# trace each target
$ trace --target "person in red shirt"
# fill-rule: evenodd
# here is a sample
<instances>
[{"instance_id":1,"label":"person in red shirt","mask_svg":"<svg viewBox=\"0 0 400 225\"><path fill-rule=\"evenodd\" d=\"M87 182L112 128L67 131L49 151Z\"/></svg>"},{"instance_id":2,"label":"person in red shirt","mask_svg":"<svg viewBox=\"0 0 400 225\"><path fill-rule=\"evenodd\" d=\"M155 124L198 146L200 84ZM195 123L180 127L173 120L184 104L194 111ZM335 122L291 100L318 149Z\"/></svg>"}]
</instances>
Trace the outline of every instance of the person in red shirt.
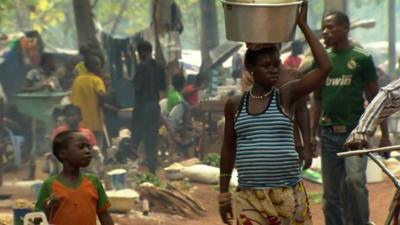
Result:
<instances>
[{"instance_id":1,"label":"person in red shirt","mask_svg":"<svg viewBox=\"0 0 400 225\"><path fill-rule=\"evenodd\" d=\"M92 146L97 145L97 142L94 134L90 129L86 128L81 125L82 118L82 114L80 108L77 106L70 104L65 106L63 110L63 114L65 118L65 124L57 127L52 131L51 137L52 141L56 135L64 131L71 130L78 130L85 135L89 142Z\"/></svg>"},{"instance_id":2,"label":"person in red shirt","mask_svg":"<svg viewBox=\"0 0 400 225\"><path fill-rule=\"evenodd\" d=\"M291 55L289 56L285 59L283 64L293 68L298 68L302 61L302 59L300 56L303 52L302 45L303 44L299 41L296 40L291 43Z\"/></svg>"},{"instance_id":3,"label":"person in red shirt","mask_svg":"<svg viewBox=\"0 0 400 225\"><path fill-rule=\"evenodd\" d=\"M79 107L71 104L66 105L62 111L62 115L63 115L65 119L65 123L53 129L51 136L52 141L59 134L65 131L72 130L80 131L88 140L91 146L96 146L97 142L94 133L90 129L86 128L81 125L82 115L81 111ZM44 155L44 160L45 160L43 168L43 172L49 173L49 175L53 175L58 174L61 168L61 165L53 154L49 152ZM97 157L102 161L102 156ZM96 153L99 152L95 147ZM96 154L97 156L101 154ZM98 167L101 168L101 166ZM92 160L95 161L97 160Z\"/></svg>"},{"instance_id":4,"label":"person in red shirt","mask_svg":"<svg viewBox=\"0 0 400 225\"><path fill-rule=\"evenodd\" d=\"M207 84L207 76L206 76L202 74L198 74L195 78L194 82L187 85L186 86L183 91L183 95L185 100L192 106L194 106L198 104L199 102L198 92L205 89Z\"/></svg>"}]
</instances>

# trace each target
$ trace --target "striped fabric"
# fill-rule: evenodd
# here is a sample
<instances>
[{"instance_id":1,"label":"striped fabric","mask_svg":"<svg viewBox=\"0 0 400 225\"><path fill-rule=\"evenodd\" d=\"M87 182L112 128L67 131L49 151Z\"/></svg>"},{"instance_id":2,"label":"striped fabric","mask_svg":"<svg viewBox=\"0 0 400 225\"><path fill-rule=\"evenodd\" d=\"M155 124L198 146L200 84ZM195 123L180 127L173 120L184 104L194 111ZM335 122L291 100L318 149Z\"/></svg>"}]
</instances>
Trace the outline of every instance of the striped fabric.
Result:
<instances>
[{"instance_id":1,"label":"striped fabric","mask_svg":"<svg viewBox=\"0 0 400 225\"><path fill-rule=\"evenodd\" d=\"M396 112L400 110L400 79L396 79L398 80L393 81L386 86L381 88L380 92L376 95L372 102L369 104L364 113L361 117L359 121L358 126L353 130L349 136L346 141L347 145L349 143L358 142L363 140L368 142L368 138L372 136L376 128L383 120L391 115Z\"/></svg>"},{"instance_id":2,"label":"striped fabric","mask_svg":"<svg viewBox=\"0 0 400 225\"><path fill-rule=\"evenodd\" d=\"M265 111L257 115L249 114L248 109L248 104L249 94L245 92L240 109L235 121L235 129L237 136L237 142L236 165L238 171L239 187L245 189L261 189L293 186L300 181L299 158L294 146L293 127L293 122L280 110L279 103L279 91L274 88L270 102Z\"/></svg>"}]
</instances>

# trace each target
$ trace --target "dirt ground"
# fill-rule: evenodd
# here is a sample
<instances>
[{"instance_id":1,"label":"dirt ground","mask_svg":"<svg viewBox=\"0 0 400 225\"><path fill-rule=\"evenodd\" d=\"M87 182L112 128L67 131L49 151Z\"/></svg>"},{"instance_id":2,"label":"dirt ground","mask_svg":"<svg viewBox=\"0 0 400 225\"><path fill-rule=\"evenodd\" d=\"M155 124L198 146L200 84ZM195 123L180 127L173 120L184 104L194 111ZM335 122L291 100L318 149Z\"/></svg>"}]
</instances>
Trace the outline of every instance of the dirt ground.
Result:
<instances>
[{"instance_id":1,"label":"dirt ground","mask_svg":"<svg viewBox=\"0 0 400 225\"><path fill-rule=\"evenodd\" d=\"M173 215L154 212L151 212L149 216L142 216L140 212L136 211L132 211L128 214L113 214L115 224L122 225L200 225L209 224L222 225L218 213L217 200L217 193L214 186L194 183L196 189L192 194L193 198L199 201L207 210L207 214L201 218L183 218ZM383 182L369 185L370 197L371 219L378 225L383 224L385 220L394 191L394 187L388 179ZM12 194L12 199L18 199L22 198L34 200L33 194L30 189L23 189L10 186L3 186L0 190L0 194ZM311 203L311 209L314 225L324 225L321 203ZM309 194L314 196L322 191L321 186L305 181L307 189ZM11 201L0 201L0 217L5 213L11 213L12 211L11 206L10 208ZM7 174L5 178L5 182L14 180L24 176L24 175L20 173Z\"/></svg>"}]
</instances>

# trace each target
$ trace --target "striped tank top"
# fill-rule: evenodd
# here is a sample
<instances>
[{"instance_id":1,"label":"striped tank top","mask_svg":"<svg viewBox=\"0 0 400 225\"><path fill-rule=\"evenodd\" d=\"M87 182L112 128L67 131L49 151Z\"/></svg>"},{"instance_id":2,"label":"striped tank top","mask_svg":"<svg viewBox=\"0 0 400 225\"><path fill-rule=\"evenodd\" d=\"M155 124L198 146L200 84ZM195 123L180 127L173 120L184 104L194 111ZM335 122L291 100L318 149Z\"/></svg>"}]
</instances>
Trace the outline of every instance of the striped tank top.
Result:
<instances>
[{"instance_id":1,"label":"striped tank top","mask_svg":"<svg viewBox=\"0 0 400 225\"><path fill-rule=\"evenodd\" d=\"M295 186L301 179L300 175L299 156L295 149L293 131L293 121L284 114L279 105L279 90L274 88L272 92L272 96L265 110L261 113L256 115L250 114L248 108L249 96L248 92L244 94L238 115L236 117L234 126L237 136L236 167L238 171L238 175L239 187L245 189L260 189Z\"/></svg>"}]
</instances>

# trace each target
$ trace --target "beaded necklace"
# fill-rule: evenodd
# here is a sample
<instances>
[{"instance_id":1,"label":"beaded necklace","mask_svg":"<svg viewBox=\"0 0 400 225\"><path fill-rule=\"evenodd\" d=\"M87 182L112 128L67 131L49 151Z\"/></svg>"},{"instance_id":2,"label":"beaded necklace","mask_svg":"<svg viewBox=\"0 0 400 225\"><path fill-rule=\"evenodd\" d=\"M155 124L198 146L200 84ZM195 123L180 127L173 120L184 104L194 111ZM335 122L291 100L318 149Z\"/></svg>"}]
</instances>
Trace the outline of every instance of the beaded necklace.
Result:
<instances>
[{"instance_id":1,"label":"beaded necklace","mask_svg":"<svg viewBox=\"0 0 400 225\"><path fill-rule=\"evenodd\" d=\"M262 95L258 96L253 95L252 90L251 88L249 92L250 93L250 97L254 98L255 99L261 99L265 98L269 95L270 95L273 89L271 87L270 91L269 91Z\"/></svg>"}]
</instances>

